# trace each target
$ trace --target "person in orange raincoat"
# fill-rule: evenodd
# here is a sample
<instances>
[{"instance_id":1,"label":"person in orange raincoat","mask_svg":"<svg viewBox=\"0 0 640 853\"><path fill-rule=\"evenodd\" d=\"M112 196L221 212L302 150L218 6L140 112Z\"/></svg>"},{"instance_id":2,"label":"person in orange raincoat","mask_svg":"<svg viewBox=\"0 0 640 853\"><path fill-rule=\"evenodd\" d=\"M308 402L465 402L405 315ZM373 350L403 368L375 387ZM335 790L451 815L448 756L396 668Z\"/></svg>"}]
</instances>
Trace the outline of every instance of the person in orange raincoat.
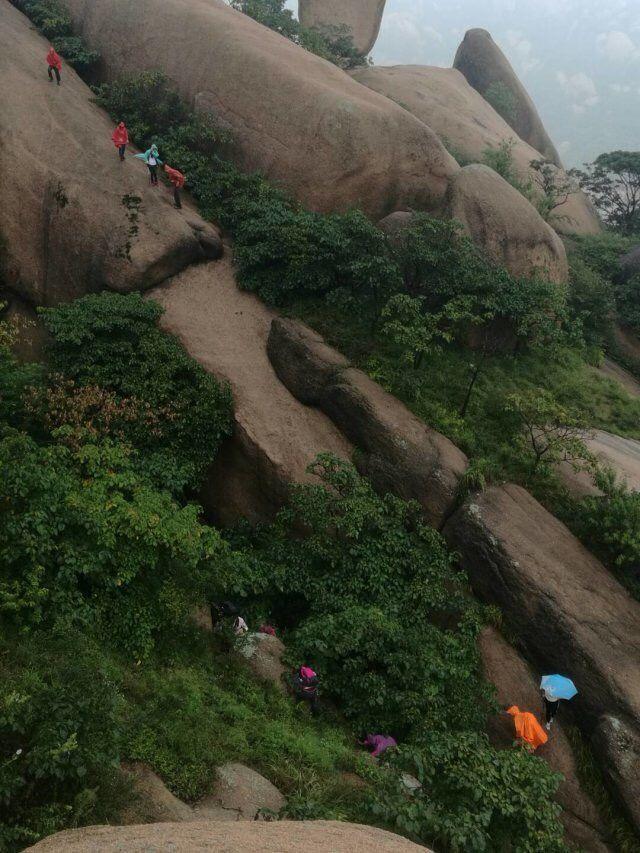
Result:
<instances>
[{"instance_id":1,"label":"person in orange raincoat","mask_svg":"<svg viewBox=\"0 0 640 853\"><path fill-rule=\"evenodd\" d=\"M526 746L533 751L548 741L548 736L533 713L522 711L516 706L512 706L505 712L513 717L516 735L516 739L520 741Z\"/></svg>"},{"instance_id":2,"label":"person in orange raincoat","mask_svg":"<svg viewBox=\"0 0 640 853\"><path fill-rule=\"evenodd\" d=\"M176 208L181 209L182 205L181 204L180 192L184 186L185 182L185 176L179 171L165 164L164 169L173 187L174 201Z\"/></svg>"},{"instance_id":3,"label":"person in orange raincoat","mask_svg":"<svg viewBox=\"0 0 640 853\"><path fill-rule=\"evenodd\" d=\"M121 163L125 158L125 153L126 147L129 142L128 132L125 123L121 121L115 129L111 138L118 151Z\"/></svg>"},{"instance_id":4,"label":"person in orange raincoat","mask_svg":"<svg viewBox=\"0 0 640 853\"><path fill-rule=\"evenodd\" d=\"M53 81L54 72L57 82L60 86L61 78L60 74L62 67L62 61L60 56L59 56L52 45L47 54L46 59L48 66L48 76L50 81Z\"/></svg>"}]
</instances>

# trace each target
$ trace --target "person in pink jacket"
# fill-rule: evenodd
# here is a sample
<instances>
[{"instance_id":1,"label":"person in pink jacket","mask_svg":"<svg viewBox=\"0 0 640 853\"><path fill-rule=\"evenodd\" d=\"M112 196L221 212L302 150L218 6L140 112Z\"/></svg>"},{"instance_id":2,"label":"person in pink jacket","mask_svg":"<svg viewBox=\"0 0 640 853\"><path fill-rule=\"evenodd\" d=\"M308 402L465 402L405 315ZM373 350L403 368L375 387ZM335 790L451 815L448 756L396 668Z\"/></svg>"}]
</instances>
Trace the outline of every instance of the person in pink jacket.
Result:
<instances>
[{"instance_id":1,"label":"person in pink jacket","mask_svg":"<svg viewBox=\"0 0 640 853\"><path fill-rule=\"evenodd\" d=\"M62 61L60 56L59 56L52 45L47 54L46 59L48 67L48 76L50 81L53 81L54 73L58 86L61 82L61 77L60 73L62 68Z\"/></svg>"},{"instance_id":2,"label":"person in pink jacket","mask_svg":"<svg viewBox=\"0 0 640 853\"><path fill-rule=\"evenodd\" d=\"M361 744L370 750L371 756L375 759L391 748L397 748L397 742L393 737L380 734L368 734Z\"/></svg>"}]
</instances>

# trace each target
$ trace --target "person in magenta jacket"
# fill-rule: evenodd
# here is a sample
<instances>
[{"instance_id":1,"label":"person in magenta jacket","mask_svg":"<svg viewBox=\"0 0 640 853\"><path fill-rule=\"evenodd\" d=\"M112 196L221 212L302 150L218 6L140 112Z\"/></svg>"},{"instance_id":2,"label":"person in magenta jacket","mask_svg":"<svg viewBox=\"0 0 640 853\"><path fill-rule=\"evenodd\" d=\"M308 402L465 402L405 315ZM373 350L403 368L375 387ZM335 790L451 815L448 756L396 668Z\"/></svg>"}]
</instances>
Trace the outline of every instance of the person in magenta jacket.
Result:
<instances>
[{"instance_id":1,"label":"person in magenta jacket","mask_svg":"<svg viewBox=\"0 0 640 853\"><path fill-rule=\"evenodd\" d=\"M393 737L380 734L368 734L362 743L362 745L368 748L373 758L377 758L389 749L392 748L397 748L397 742Z\"/></svg>"}]
</instances>

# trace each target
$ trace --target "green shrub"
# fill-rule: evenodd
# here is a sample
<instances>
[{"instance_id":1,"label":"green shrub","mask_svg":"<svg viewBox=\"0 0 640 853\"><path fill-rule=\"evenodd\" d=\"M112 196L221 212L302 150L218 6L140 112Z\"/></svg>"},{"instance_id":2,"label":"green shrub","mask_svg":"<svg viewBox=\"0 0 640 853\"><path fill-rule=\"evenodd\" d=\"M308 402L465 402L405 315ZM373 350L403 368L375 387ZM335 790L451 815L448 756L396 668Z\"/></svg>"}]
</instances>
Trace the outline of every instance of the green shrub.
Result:
<instances>
[{"instance_id":1,"label":"green shrub","mask_svg":"<svg viewBox=\"0 0 640 853\"><path fill-rule=\"evenodd\" d=\"M0 520L0 613L3 619L26 630L41 625L64 631L71 625L98 626L109 642L136 657L149 653L158 632L182 624L196 603L206 599L216 564L226 560L226 550L215 530L199 524L199 508L194 505L179 508L168 493L160 492L135 472L126 447L114 445L86 445L73 452L61 446L40 447L25 434L10 432L0 441L0 469L4 500Z\"/></svg>"},{"instance_id":2,"label":"green shrub","mask_svg":"<svg viewBox=\"0 0 640 853\"><path fill-rule=\"evenodd\" d=\"M114 776L118 758L120 731L118 718L121 701L104 660L87 639L72 635L57 640L50 635L17 639L4 633L0 639L0 849L15 852L64 827L101 821L100 801Z\"/></svg>"},{"instance_id":3,"label":"green shrub","mask_svg":"<svg viewBox=\"0 0 640 853\"><path fill-rule=\"evenodd\" d=\"M569 247L570 254L579 259L609 282L616 280L621 270L620 263L621 256L631 250L639 242L636 238L622 236L611 231L596 235L572 235Z\"/></svg>"},{"instance_id":4,"label":"green shrub","mask_svg":"<svg viewBox=\"0 0 640 853\"><path fill-rule=\"evenodd\" d=\"M422 788L412 796L407 796L407 790L398 772L388 774L373 799L372 808L374 815L405 834L427 844L434 844L453 853L482 853L489 850L511 850L515 853L566 853L562 825L559 820L561 808L552 801L561 777L551 772L546 762L523 749L496 751L490 746L485 735L456 733L427 738L420 748L401 748L397 756L391 758L392 768L410 773L421 782Z\"/></svg>"},{"instance_id":5,"label":"green shrub","mask_svg":"<svg viewBox=\"0 0 640 853\"><path fill-rule=\"evenodd\" d=\"M30 18L46 38L50 40L58 53L82 75L90 71L97 63L100 57L99 53L89 49L83 39L73 35L72 21L68 12L58 0L10 0L14 5Z\"/></svg>"},{"instance_id":6,"label":"green shrub","mask_svg":"<svg viewBox=\"0 0 640 853\"><path fill-rule=\"evenodd\" d=\"M198 487L213 460L224 437L231 432L231 396L227 387L221 385L184 351L178 341L158 328L156 324L163 311L159 305L136 294L125 296L111 293L83 297L70 304L50 309L41 309L41 315L52 336L51 353L52 367L80 386L93 385L112 392L120 399L137 401L141 416L124 424L121 437L135 448L145 472L161 485L178 494L184 489ZM143 416L145 412L154 416L152 421Z\"/></svg>"},{"instance_id":7,"label":"green shrub","mask_svg":"<svg viewBox=\"0 0 640 853\"><path fill-rule=\"evenodd\" d=\"M580 325L582 335L587 346L602 349L610 342L613 332L613 319L615 307L612 283L590 266L579 256L570 256L570 277L568 307L571 314Z\"/></svg>"}]
</instances>

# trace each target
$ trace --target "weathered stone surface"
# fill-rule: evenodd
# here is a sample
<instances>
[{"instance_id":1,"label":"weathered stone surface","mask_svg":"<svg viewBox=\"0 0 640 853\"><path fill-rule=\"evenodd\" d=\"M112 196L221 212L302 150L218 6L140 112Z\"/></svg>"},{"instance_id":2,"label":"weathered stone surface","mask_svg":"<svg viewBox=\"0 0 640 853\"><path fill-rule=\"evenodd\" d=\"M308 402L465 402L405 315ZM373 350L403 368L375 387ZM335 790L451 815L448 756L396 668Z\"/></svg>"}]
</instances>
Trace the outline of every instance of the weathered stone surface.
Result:
<instances>
[{"instance_id":1,"label":"weathered stone surface","mask_svg":"<svg viewBox=\"0 0 640 853\"><path fill-rule=\"evenodd\" d=\"M199 241L182 213L172 208L168 193L150 187L145 165L131 157L121 164L111 143L112 123L91 101L92 92L66 64L63 70L62 86L48 82L45 59L48 43L38 35L29 21L8 2L0 5L0 52L3 84L0 90L0 112L3 130L0 149L3 201L0 211L0 271L7 286L34 303L51 305L106 288L127 291L152 287L205 255ZM135 223L128 219L130 212L123 202L127 195L140 198ZM138 233L129 232L134 223Z\"/></svg>"},{"instance_id":2,"label":"weathered stone surface","mask_svg":"<svg viewBox=\"0 0 640 853\"><path fill-rule=\"evenodd\" d=\"M395 104L350 79L342 70L310 53L218 0L147 0L143 3L124 3L119 0L64 0L77 28L93 47L101 51L106 72L111 76L155 67L167 73L184 98L204 110L210 110L231 126L234 139L233 149L242 168L260 171L313 209L324 211L360 206L374 218L408 205L427 210L436 207L446 190L447 180L458 168L433 131Z\"/></svg>"},{"instance_id":3,"label":"weathered stone surface","mask_svg":"<svg viewBox=\"0 0 640 853\"><path fill-rule=\"evenodd\" d=\"M190 806L180 800L171 793L163 782L145 763L134 763L123 766L123 771L128 775L132 782L135 795L135 799L127 810L120 817L120 821L125 824L148 823L181 822L196 820L193 811Z\"/></svg>"},{"instance_id":4,"label":"weathered stone surface","mask_svg":"<svg viewBox=\"0 0 640 853\"><path fill-rule=\"evenodd\" d=\"M507 120L520 138L542 153L545 158L559 166L561 162L557 151L545 129L534 104L505 55L485 29L471 29L466 33L463 41L458 49L454 62L454 68L462 72L471 86L484 96L488 89L494 84L503 84L513 95L515 102L515 115Z\"/></svg>"},{"instance_id":5,"label":"weathered stone surface","mask_svg":"<svg viewBox=\"0 0 640 853\"><path fill-rule=\"evenodd\" d=\"M395 398L361 372L349 366L341 356L325 344L322 338L299 321L280 319L273 320L268 342L268 354L279 378L297 399L324 412L360 452L355 456L355 463L362 474L368 477L378 491L393 493L406 500L417 500L422 506L426 519L435 527L440 526L454 504L458 481L468 466L467 457L445 437L428 427Z\"/></svg>"},{"instance_id":6,"label":"weathered stone surface","mask_svg":"<svg viewBox=\"0 0 640 853\"><path fill-rule=\"evenodd\" d=\"M606 714L601 717L595 732L595 745L601 757L602 767L611 784L620 792L629 813L632 817L636 826L640 826L640 734L638 730L638 720L630 721L624 718Z\"/></svg>"},{"instance_id":7,"label":"weathered stone surface","mask_svg":"<svg viewBox=\"0 0 640 853\"><path fill-rule=\"evenodd\" d=\"M626 720L635 739L640 733L640 606L562 524L549 513L522 488L510 485L492 487L467 501L446 524L445 535L449 542L460 554L474 590L481 598L498 604L508 616L510 626L542 670L570 674L580 691L571 704L586 729L593 729L604 714ZM627 765L622 760L611 772L611 778L620 780L619 793L622 800L626 798L625 786L634 787ZM640 828L638 810L630 814Z\"/></svg>"},{"instance_id":8,"label":"weathered stone surface","mask_svg":"<svg viewBox=\"0 0 640 853\"><path fill-rule=\"evenodd\" d=\"M45 853L162 853L195 853L200 850L218 853L324 853L430 853L427 849L392 833L372 827L339 822L300 822L288 821L271 823L259 822L224 823L207 821L190 824L178 824L168 823L130 827L96 826L59 833L27 849Z\"/></svg>"},{"instance_id":9,"label":"weathered stone surface","mask_svg":"<svg viewBox=\"0 0 640 853\"><path fill-rule=\"evenodd\" d=\"M371 66L356 69L350 73L354 79L396 102L434 130L444 144L463 164L482 163L488 149L497 150L504 141L510 141L514 168L523 184L531 177L534 189L536 173L530 167L531 162L543 158L542 154L516 135L514 131L457 69L412 65L408 66ZM593 204L582 191L577 190L551 215L550 224L561 233L593 234L601 232L601 225ZM567 177L561 169L558 174L558 184Z\"/></svg>"},{"instance_id":10,"label":"weathered stone surface","mask_svg":"<svg viewBox=\"0 0 640 853\"><path fill-rule=\"evenodd\" d=\"M551 730L548 742L536 750L536 755L545 760L554 771L562 774L564 778L558 790L557 799L563 809L562 817L567 839L588 853L602 853L608 849L605 839L605 830L596 806L582 788L579 780L575 758L570 743L562 728L562 713ZM496 688L496 698L502 707L514 704L537 715L540 722L545 718L539 687L540 678L534 675L526 662L514 648L494 628L487 628L480 634L479 645L485 676ZM497 748L510 748L514 740L514 730L512 718L502 713L489 718L489 735L492 742Z\"/></svg>"},{"instance_id":11,"label":"weathered stone surface","mask_svg":"<svg viewBox=\"0 0 640 853\"><path fill-rule=\"evenodd\" d=\"M269 521L286 500L291 483L311 481L306 470L320 452L331 452L345 459L351 456L351 445L324 414L301 404L279 379L268 359L266 348L270 327L275 314L254 295L240 289L236 282L231 251L227 251L224 259L190 268L150 295L166 309L161 320L162 327L178 337L189 354L218 379L229 382L234 396L234 434L223 446L217 458L202 497L205 506L218 523L231 524L242 518L254 522Z\"/></svg>"},{"instance_id":12,"label":"weathered stone surface","mask_svg":"<svg viewBox=\"0 0 640 853\"><path fill-rule=\"evenodd\" d=\"M464 167L452 181L444 203L447 216L460 221L475 243L483 249L491 260L518 276L527 278L537 272L553 282L565 282L568 276L568 266L564 245L556 233L540 216L533 206L514 188L487 166L475 164Z\"/></svg>"},{"instance_id":13,"label":"weathered stone surface","mask_svg":"<svg viewBox=\"0 0 640 853\"><path fill-rule=\"evenodd\" d=\"M633 491L640 491L640 441L622 437L600 430L596 430L584 441L587 447L603 465L614 470L618 482ZM583 470L575 471L569 463L562 463L559 468L559 473L563 482L572 493L579 497L587 495L597 495L601 494L600 490L596 487L593 476L587 471Z\"/></svg>"},{"instance_id":14,"label":"weathered stone surface","mask_svg":"<svg viewBox=\"0 0 640 853\"><path fill-rule=\"evenodd\" d=\"M285 646L278 637L260 633L256 633L246 636L240 648L241 654L247 659L252 670L257 677L275 685L283 694L287 693L283 678L286 669L282 661L285 650Z\"/></svg>"},{"instance_id":15,"label":"weathered stone surface","mask_svg":"<svg viewBox=\"0 0 640 853\"><path fill-rule=\"evenodd\" d=\"M209 801L226 809L237 811L243 820L254 820L261 810L266 810L278 814L287 801L273 784L254 770L238 763L229 763L217 769L216 778L212 795L202 802L202 807Z\"/></svg>"},{"instance_id":16,"label":"weathered stone surface","mask_svg":"<svg viewBox=\"0 0 640 853\"><path fill-rule=\"evenodd\" d=\"M640 274L640 245L632 249L620 258L620 280L624 282L636 275Z\"/></svg>"},{"instance_id":17,"label":"weathered stone surface","mask_svg":"<svg viewBox=\"0 0 640 853\"><path fill-rule=\"evenodd\" d=\"M356 50L362 55L367 55L375 44L381 25L386 0L316 0L300 0L298 13L301 24L305 27L317 29L331 36L337 26L346 29L352 37Z\"/></svg>"}]
</instances>

